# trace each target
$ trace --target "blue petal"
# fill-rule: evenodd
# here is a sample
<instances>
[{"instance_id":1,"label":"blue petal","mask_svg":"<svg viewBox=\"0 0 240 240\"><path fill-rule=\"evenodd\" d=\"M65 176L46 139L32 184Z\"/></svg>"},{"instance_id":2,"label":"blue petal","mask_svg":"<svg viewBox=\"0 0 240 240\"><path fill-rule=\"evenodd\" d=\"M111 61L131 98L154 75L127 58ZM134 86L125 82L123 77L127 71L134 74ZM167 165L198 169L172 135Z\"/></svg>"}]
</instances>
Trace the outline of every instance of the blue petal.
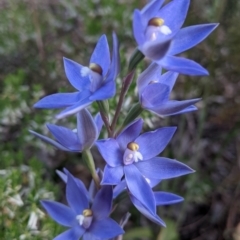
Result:
<instances>
[{"instance_id":1,"label":"blue petal","mask_svg":"<svg viewBox=\"0 0 240 240\"><path fill-rule=\"evenodd\" d=\"M208 71L200 65L192 60L187 59L179 57L171 56L165 56L165 57L156 63L160 64L160 65L168 70L177 72L182 74L193 75L208 75Z\"/></svg>"},{"instance_id":2,"label":"blue petal","mask_svg":"<svg viewBox=\"0 0 240 240\"><path fill-rule=\"evenodd\" d=\"M147 27L148 22L151 18L155 17L157 13L162 5L164 1L165 0L152 0L154 1L150 1L141 11L143 22L143 26L146 27Z\"/></svg>"},{"instance_id":3,"label":"blue petal","mask_svg":"<svg viewBox=\"0 0 240 240\"><path fill-rule=\"evenodd\" d=\"M158 216L156 215L158 214L154 214L148 211L144 206L145 205L142 205L140 201L132 195L131 194L129 195L132 202L137 209L146 217L155 223L163 226L166 227L166 226L163 220Z\"/></svg>"},{"instance_id":4,"label":"blue petal","mask_svg":"<svg viewBox=\"0 0 240 240\"><path fill-rule=\"evenodd\" d=\"M80 97L80 93L79 92L76 92L72 93L58 93L47 96L43 98L36 103L34 105L35 108L44 108L48 109L61 108L67 107L72 105L79 101Z\"/></svg>"},{"instance_id":5,"label":"blue petal","mask_svg":"<svg viewBox=\"0 0 240 240\"><path fill-rule=\"evenodd\" d=\"M145 45L139 46L139 50L148 58L155 61L158 61L165 57L171 44L171 40L172 40L169 36L168 38L152 41L148 41L143 44Z\"/></svg>"},{"instance_id":6,"label":"blue petal","mask_svg":"<svg viewBox=\"0 0 240 240\"><path fill-rule=\"evenodd\" d=\"M47 124L47 126L49 130L51 133L59 143L68 149L72 151L80 151L82 150L82 146L78 139L77 134L75 133L70 129L64 127L51 124Z\"/></svg>"},{"instance_id":7,"label":"blue petal","mask_svg":"<svg viewBox=\"0 0 240 240\"><path fill-rule=\"evenodd\" d=\"M155 199L156 201L156 205L159 206L164 205L168 205L178 203L183 201L185 199L175 194L166 192L158 191L160 192L154 192Z\"/></svg>"},{"instance_id":8,"label":"blue petal","mask_svg":"<svg viewBox=\"0 0 240 240\"><path fill-rule=\"evenodd\" d=\"M113 220L110 218L104 218L106 219L97 220L93 221L89 229L89 233L90 232L94 235L100 239L107 239L115 237L124 233L123 229Z\"/></svg>"},{"instance_id":9,"label":"blue petal","mask_svg":"<svg viewBox=\"0 0 240 240\"><path fill-rule=\"evenodd\" d=\"M57 119L61 119L68 116L72 115L80 111L92 103L92 101L87 97L84 99L79 101L73 105L67 108L61 112L57 115L56 116ZM89 94L90 93L86 94L89 95Z\"/></svg>"},{"instance_id":10,"label":"blue petal","mask_svg":"<svg viewBox=\"0 0 240 240\"><path fill-rule=\"evenodd\" d=\"M72 60L65 58L64 59L64 66L66 75L69 81L73 87L80 91L85 89L88 88L89 88L91 82L90 81L90 74L86 75L86 76L81 74L81 70L83 67L83 66Z\"/></svg>"},{"instance_id":11,"label":"blue petal","mask_svg":"<svg viewBox=\"0 0 240 240\"><path fill-rule=\"evenodd\" d=\"M113 192L113 199L114 199L125 190L126 190L126 181L124 180L122 180L119 184L114 187Z\"/></svg>"},{"instance_id":12,"label":"blue petal","mask_svg":"<svg viewBox=\"0 0 240 240\"><path fill-rule=\"evenodd\" d=\"M141 96L142 92L148 85L151 81L158 81L158 80L161 76L161 66L157 65L156 63L152 63L145 71L140 74L137 80L138 91L140 96Z\"/></svg>"},{"instance_id":13,"label":"blue petal","mask_svg":"<svg viewBox=\"0 0 240 240\"><path fill-rule=\"evenodd\" d=\"M191 169L191 168L184 164L180 162L179 161L161 157L157 157L144 161L142 161L135 163L135 165L141 173L143 175L147 178L164 179L168 179L192 173L195 171Z\"/></svg>"},{"instance_id":14,"label":"blue petal","mask_svg":"<svg viewBox=\"0 0 240 240\"><path fill-rule=\"evenodd\" d=\"M164 73L159 79L159 83L161 83L167 85L169 87L169 91L171 92L178 76L179 74L175 72L167 71L169 72Z\"/></svg>"},{"instance_id":15,"label":"blue petal","mask_svg":"<svg viewBox=\"0 0 240 240\"><path fill-rule=\"evenodd\" d=\"M166 5L158 12L157 16L163 19L164 19L164 25L166 25L170 28L173 33L173 34L180 29L184 22L186 17L190 2L190 0L174 0Z\"/></svg>"},{"instance_id":16,"label":"blue petal","mask_svg":"<svg viewBox=\"0 0 240 240\"><path fill-rule=\"evenodd\" d=\"M57 175L63 180L66 185L67 182L67 175L64 173L58 170L56 170Z\"/></svg>"},{"instance_id":17,"label":"blue petal","mask_svg":"<svg viewBox=\"0 0 240 240\"><path fill-rule=\"evenodd\" d=\"M187 113L198 110L198 108L193 105L192 105L188 107L183 109L182 111L176 112L173 114L168 114L167 116L175 115L180 114Z\"/></svg>"},{"instance_id":18,"label":"blue petal","mask_svg":"<svg viewBox=\"0 0 240 240\"><path fill-rule=\"evenodd\" d=\"M145 30L144 26L143 25L141 13L138 9L135 9L133 15L133 34L136 41L138 45L140 45L144 44L145 40L144 30Z\"/></svg>"},{"instance_id":19,"label":"blue petal","mask_svg":"<svg viewBox=\"0 0 240 240\"><path fill-rule=\"evenodd\" d=\"M52 218L58 223L64 226L71 227L76 223L76 215L73 210L66 206L60 203L51 201L44 200L42 201L41 202L42 206L43 206L51 217Z\"/></svg>"},{"instance_id":20,"label":"blue petal","mask_svg":"<svg viewBox=\"0 0 240 240\"><path fill-rule=\"evenodd\" d=\"M111 65L109 71L105 80L105 82L111 81L115 81L116 78L119 73L120 69L120 60L119 49L119 45L117 37L115 33L113 32L112 36L113 38L113 43L112 58Z\"/></svg>"},{"instance_id":21,"label":"blue petal","mask_svg":"<svg viewBox=\"0 0 240 240\"><path fill-rule=\"evenodd\" d=\"M143 108L155 108L156 106L160 106L166 102L168 101L170 93L170 89L167 85L159 83L155 83L148 85L143 91L141 97L141 104Z\"/></svg>"},{"instance_id":22,"label":"blue petal","mask_svg":"<svg viewBox=\"0 0 240 240\"><path fill-rule=\"evenodd\" d=\"M97 114L94 119L96 125L98 130L98 136L99 136L103 125L103 121L100 113L97 113Z\"/></svg>"},{"instance_id":23,"label":"blue petal","mask_svg":"<svg viewBox=\"0 0 240 240\"><path fill-rule=\"evenodd\" d=\"M112 186L102 186L101 188L96 195L92 206L93 215L95 219L99 220L105 218L109 216L111 210L112 204L113 193Z\"/></svg>"},{"instance_id":24,"label":"blue petal","mask_svg":"<svg viewBox=\"0 0 240 240\"><path fill-rule=\"evenodd\" d=\"M76 181L75 181L73 176L70 174L68 174L67 177L66 196L68 203L73 210L75 211L76 215L82 214L83 210L89 208L88 197L84 194L85 192L83 188L81 186L77 185Z\"/></svg>"},{"instance_id":25,"label":"blue petal","mask_svg":"<svg viewBox=\"0 0 240 240\"><path fill-rule=\"evenodd\" d=\"M80 240L99 240L99 238L98 238L89 232L85 232L85 234L84 234L82 239Z\"/></svg>"},{"instance_id":26,"label":"blue petal","mask_svg":"<svg viewBox=\"0 0 240 240\"><path fill-rule=\"evenodd\" d=\"M137 198L150 212L155 214L156 213L155 200L152 190L146 180L139 171L134 164L129 164L131 165L124 166L124 170L126 183L129 190L131 194Z\"/></svg>"},{"instance_id":27,"label":"blue petal","mask_svg":"<svg viewBox=\"0 0 240 240\"><path fill-rule=\"evenodd\" d=\"M139 135L142 129L143 122L144 121L140 118L131 123L127 126L124 129L117 137L117 141L122 151L125 151L127 147L127 144L131 142L134 142L135 140Z\"/></svg>"},{"instance_id":28,"label":"blue petal","mask_svg":"<svg viewBox=\"0 0 240 240\"><path fill-rule=\"evenodd\" d=\"M154 157L161 153L165 148L171 139L177 128L175 127L164 127L157 129L157 130L145 133L139 136L135 141L139 146L139 150L138 150L142 155L144 160L146 160Z\"/></svg>"},{"instance_id":29,"label":"blue petal","mask_svg":"<svg viewBox=\"0 0 240 240\"><path fill-rule=\"evenodd\" d=\"M196 110L197 109L193 106L191 106L202 99L189 99L191 100L175 101L169 101L158 106L155 106L151 108L148 108L152 111L156 113L160 116L165 116L174 115L187 112Z\"/></svg>"},{"instance_id":30,"label":"blue petal","mask_svg":"<svg viewBox=\"0 0 240 240\"><path fill-rule=\"evenodd\" d=\"M116 90L116 86L114 85L116 85L115 81L109 81L105 83L103 84L105 85L103 85L90 96L89 98L91 101L102 100L108 99L114 96Z\"/></svg>"},{"instance_id":31,"label":"blue petal","mask_svg":"<svg viewBox=\"0 0 240 240\"><path fill-rule=\"evenodd\" d=\"M107 73L110 66L110 55L109 48L107 40L106 35L102 35L99 39L97 44L94 50L90 60L90 63L95 63L102 67L103 72L102 74L104 77Z\"/></svg>"},{"instance_id":32,"label":"blue petal","mask_svg":"<svg viewBox=\"0 0 240 240\"><path fill-rule=\"evenodd\" d=\"M115 185L119 184L123 175L123 167L121 166L115 167L111 167L107 165L106 165L104 169L103 178L101 184L102 185Z\"/></svg>"},{"instance_id":33,"label":"blue petal","mask_svg":"<svg viewBox=\"0 0 240 240\"><path fill-rule=\"evenodd\" d=\"M218 25L219 24L203 24L201 25L196 25L184 28L180 30L174 38L170 47L168 54L171 55L175 55L187 50L191 48L199 43L205 39Z\"/></svg>"},{"instance_id":34,"label":"blue petal","mask_svg":"<svg viewBox=\"0 0 240 240\"><path fill-rule=\"evenodd\" d=\"M85 186L81 180L72 176L70 172L65 168L63 169L64 173L58 170L56 170L56 172L61 179L66 183L67 183L68 174L69 175L71 175L74 179L76 183L79 187L84 193L84 196L85 194L88 198L89 199L90 199L89 194Z\"/></svg>"},{"instance_id":35,"label":"blue petal","mask_svg":"<svg viewBox=\"0 0 240 240\"><path fill-rule=\"evenodd\" d=\"M102 156L109 166L114 167L119 166L123 164L123 154L119 147L118 142L114 139L108 138L110 139L101 140L97 141L96 144L97 147Z\"/></svg>"},{"instance_id":36,"label":"blue petal","mask_svg":"<svg viewBox=\"0 0 240 240\"><path fill-rule=\"evenodd\" d=\"M83 150L92 148L91 147L97 139L98 135L98 131L97 127L93 118L87 109L82 109L77 115L77 132L78 138L81 144Z\"/></svg>"},{"instance_id":37,"label":"blue petal","mask_svg":"<svg viewBox=\"0 0 240 240\"><path fill-rule=\"evenodd\" d=\"M50 144L59 149L65 151L70 151L70 150L66 148L59 143L45 136L31 130L29 130L30 133L39 138L45 142Z\"/></svg>"},{"instance_id":38,"label":"blue petal","mask_svg":"<svg viewBox=\"0 0 240 240\"><path fill-rule=\"evenodd\" d=\"M79 226L77 226L73 228L64 232L53 239L54 240L79 240L82 236L86 230L83 228Z\"/></svg>"}]
</instances>

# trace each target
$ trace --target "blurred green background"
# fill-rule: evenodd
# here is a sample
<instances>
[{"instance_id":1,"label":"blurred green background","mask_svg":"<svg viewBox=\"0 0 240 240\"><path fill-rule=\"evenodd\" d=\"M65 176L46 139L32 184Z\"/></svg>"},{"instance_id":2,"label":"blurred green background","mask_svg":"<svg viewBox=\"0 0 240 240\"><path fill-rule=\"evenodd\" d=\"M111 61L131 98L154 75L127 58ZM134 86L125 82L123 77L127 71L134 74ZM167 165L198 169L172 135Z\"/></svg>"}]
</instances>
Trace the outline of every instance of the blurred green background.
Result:
<instances>
[{"instance_id":1,"label":"blurred green background","mask_svg":"<svg viewBox=\"0 0 240 240\"><path fill-rule=\"evenodd\" d=\"M122 71L118 80L118 86L126 72L128 59L136 45L132 36L131 21L133 8L142 8L147 1L140 0L40 0L0 0L0 153L0 240L7 240L41 240L50 240L64 229L54 223L44 212L39 203L40 199L47 198L65 202L64 195L64 186L55 173L56 169L68 168L74 175L78 176L88 185L91 178L81 160L81 155L62 152L51 147L30 135L28 128L48 135L45 122L56 123L54 110L37 110L32 108L33 104L43 96L61 91L73 91L65 76L62 61L63 55L87 66L89 57L100 35L105 33L111 45L111 33L115 30L121 43ZM208 69L211 75L207 77L196 77L180 76L174 89L172 98L180 100L189 98L202 97L202 101L197 104L199 111L193 113L161 119L145 111L142 115L146 120L145 129L168 125L178 125L178 131L163 155L181 160L197 171L192 175L162 182L158 189L176 193L186 198L182 204L159 208L159 214L167 223L167 229L160 228L143 217L132 207L127 199L120 204L115 215L117 221L129 208L132 215L126 227L127 233L123 239L156 240L240 240L240 234L240 101L240 33L239 29L240 15L240 2L235 0L192 0L185 26L189 25L213 22L220 22L220 25L208 39L194 48L184 53L183 56L193 59ZM123 121L125 114L137 97L135 83L131 88L120 121ZM75 128L75 118L71 117L57 123L70 127ZM116 105L116 100L111 100L110 105L113 113ZM94 104L91 112L96 113L97 109ZM138 74L144 69L145 63L138 70ZM103 163L99 158L98 162L101 167ZM94 155L98 153L93 149Z\"/></svg>"}]
</instances>

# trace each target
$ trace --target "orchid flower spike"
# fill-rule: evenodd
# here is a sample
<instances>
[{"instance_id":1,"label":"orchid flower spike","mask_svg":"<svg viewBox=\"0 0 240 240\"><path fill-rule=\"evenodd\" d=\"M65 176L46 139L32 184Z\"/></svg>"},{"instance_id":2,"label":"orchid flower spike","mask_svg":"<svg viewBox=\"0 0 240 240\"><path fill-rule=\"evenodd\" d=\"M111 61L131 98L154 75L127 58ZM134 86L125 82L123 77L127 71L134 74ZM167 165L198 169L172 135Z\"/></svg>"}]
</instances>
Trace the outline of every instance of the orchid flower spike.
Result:
<instances>
[{"instance_id":1,"label":"orchid flower spike","mask_svg":"<svg viewBox=\"0 0 240 240\"><path fill-rule=\"evenodd\" d=\"M66 108L55 117L60 119L76 113L83 109L94 101L103 100L113 97L116 91L115 86L115 80L119 72L119 63L120 65L119 56L119 50L117 37L115 33L113 33L113 44L112 59L110 60L109 48L106 36L104 35L101 36L96 46L90 59L90 62L88 67L79 64L69 59L64 58L64 62L65 72L68 79L70 83L77 91L72 93L58 93L47 96L43 98L34 105L35 108L45 108L49 109L62 108Z\"/></svg>"},{"instance_id":2,"label":"orchid flower spike","mask_svg":"<svg viewBox=\"0 0 240 240\"><path fill-rule=\"evenodd\" d=\"M87 149L90 149L97 139L98 139L103 123L102 119L99 113L96 116L94 120L93 118L87 109L83 109L77 113L77 129L72 130L65 127L55 125L51 124L47 124L47 126L52 135L55 137L56 141L50 138L40 134L31 130L30 131L33 135L63 151L76 152L81 152Z\"/></svg>"},{"instance_id":3,"label":"orchid flower spike","mask_svg":"<svg viewBox=\"0 0 240 240\"><path fill-rule=\"evenodd\" d=\"M141 10L135 9L133 16L133 33L139 49L144 55L164 68L171 71L189 75L208 75L207 70L197 63L189 59L173 56L183 52L193 47L202 41L216 28L218 24L205 24L186 27L181 29L186 17L190 2L190 0L173 0L162 7L164 0L152 0Z\"/></svg>"}]
</instances>

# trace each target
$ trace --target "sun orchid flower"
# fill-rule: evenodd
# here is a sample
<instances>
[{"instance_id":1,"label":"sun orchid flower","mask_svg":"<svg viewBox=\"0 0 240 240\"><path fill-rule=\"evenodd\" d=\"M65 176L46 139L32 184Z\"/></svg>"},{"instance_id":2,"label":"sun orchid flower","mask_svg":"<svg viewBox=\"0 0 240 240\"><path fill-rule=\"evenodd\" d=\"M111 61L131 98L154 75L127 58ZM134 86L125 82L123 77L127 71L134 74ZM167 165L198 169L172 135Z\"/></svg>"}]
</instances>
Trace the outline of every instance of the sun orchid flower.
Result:
<instances>
[{"instance_id":1,"label":"sun orchid flower","mask_svg":"<svg viewBox=\"0 0 240 240\"><path fill-rule=\"evenodd\" d=\"M197 109L193 104L197 103L200 99L199 98L195 99L186 100L180 101L173 100L169 100L170 95L179 73L169 71L161 75L161 67L155 63L153 63L142 73L141 73L137 80L137 83L139 95L139 101L142 108L149 110L155 113L160 116L166 116L180 114L189 112L197 110Z\"/></svg>"},{"instance_id":2,"label":"sun orchid flower","mask_svg":"<svg viewBox=\"0 0 240 240\"><path fill-rule=\"evenodd\" d=\"M58 223L62 225L71 228L54 238L54 240L78 240L82 237L83 240L102 240L111 238L115 237L124 233L123 229L118 225L115 221L108 217L110 213L112 206L112 186L103 186L97 193L93 202L91 206L90 206L88 197L85 194L84 185L77 184L74 178L71 174L68 174L67 177L66 196L69 207L60 203L52 201L45 200L41 201L41 203L51 217Z\"/></svg>"},{"instance_id":3,"label":"sun orchid flower","mask_svg":"<svg viewBox=\"0 0 240 240\"><path fill-rule=\"evenodd\" d=\"M186 17L190 2L190 0L174 0L163 6L164 0L152 0L141 10L135 9L133 17L133 32L135 39L138 44L138 48L144 55L164 68L168 70L190 75L208 75L208 71L194 61L185 58L173 56L193 47L202 41L216 28L218 24L205 24L186 27L181 29Z\"/></svg>"},{"instance_id":4,"label":"sun orchid flower","mask_svg":"<svg viewBox=\"0 0 240 240\"><path fill-rule=\"evenodd\" d=\"M152 212L156 212L156 206L153 192L146 179L168 179L191 173L194 171L184 164L174 160L162 157L155 157L162 152L172 137L177 127L166 127L157 129L157 130L145 133L139 136L142 128L143 120L141 119L137 119L126 127L117 137L116 139L112 138L97 141L96 146L107 164L104 169L103 178L101 184L108 185L116 185L120 183L124 175L127 187L131 194L135 197Z\"/></svg>"},{"instance_id":5,"label":"sun orchid flower","mask_svg":"<svg viewBox=\"0 0 240 240\"><path fill-rule=\"evenodd\" d=\"M68 128L51 124L47 124L47 126L52 135L55 137L56 141L50 138L30 130L33 135L50 144L61 150L73 152L82 152L83 150L90 149L97 139L99 135L103 124L102 119L99 113L96 116L94 120L93 118L87 109L83 109L77 113L77 129L72 130Z\"/></svg>"},{"instance_id":6,"label":"sun orchid flower","mask_svg":"<svg viewBox=\"0 0 240 240\"><path fill-rule=\"evenodd\" d=\"M115 33L113 33L113 43L112 60L110 57L109 48L106 36L104 35L101 36L91 56L89 66L83 66L69 59L64 58L64 62L65 72L68 79L70 83L77 91L72 93L58 93L47 96L43 98L34 105L35 108L45 108L49 109L62 108L66 108L56 116L59 119L63 118L76 113L82 109L89 105L93 102L99 100L104 100L112 97L115 93L115 79L119 72L119 59L118 42L117 37Z\"/></svg>"}]
</instances>

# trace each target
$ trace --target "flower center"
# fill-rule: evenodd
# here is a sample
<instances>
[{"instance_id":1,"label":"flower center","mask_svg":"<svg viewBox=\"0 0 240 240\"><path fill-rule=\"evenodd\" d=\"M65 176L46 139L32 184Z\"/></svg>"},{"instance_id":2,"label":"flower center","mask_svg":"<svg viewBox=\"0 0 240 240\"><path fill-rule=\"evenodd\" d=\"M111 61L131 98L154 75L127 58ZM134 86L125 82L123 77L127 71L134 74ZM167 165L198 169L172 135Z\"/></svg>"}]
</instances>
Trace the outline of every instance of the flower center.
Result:
<instances>
[{"instance_id":1,"label":"flower center","mask_svg":"<svg viewBox=\"0 0 240 240\"><path fill-rule=\"evenodd\" d=\"M82 214L76 216L76 218L78 221L79 225L84 227L85 229L89 228L92 222L93 218L93 213L91 209L85 209Z\"/></svg>"},{"instance_id":2,"label":"flower center","mask_svg":"<svg viewBox=\"0 0 240 240\"><path fill-rule=\"evenodd\" d=\"M93 71L101 75L102 75L102 70L101 66L95 63L90 63L89 68Z\"/></svg>"},{"instance_id":3,"label":"flower center","mask_svg":"<svg viewBox=\"0 0 240 240\"><path fill-rule=\"evenodd\" d=\"M163 37L172 33L171 29L166 25L164 23L164 19L156 17L153 18L148 21L148 25L146 29L145 35L148 41L152 41L156 40L161 37Z\"/></svg>"},{"instance_id":4,"label":"flower center","mask_svg":"<svg viewBox=\"0 0 240 240\"><path fill-rule=\"evenodd\" d=\"M148 84L148 85L157 83L159 82L155 80L151 80Z\"/></svg>"},{"instance_id":5,"label":"flower center","mask_svg":"<svg viewBox=\"0 0 240 240\"><path fill-rule=\"evenodd\" d=\"M134 142L130 142L129 144L128 142L127 148L124 153L123 160L124 164L127 165L132 164L134 162L138 162L139 160L143 160L142 154L139 151L138 153L139 146L138 144Z\"/></svg>"}]
</instances>

